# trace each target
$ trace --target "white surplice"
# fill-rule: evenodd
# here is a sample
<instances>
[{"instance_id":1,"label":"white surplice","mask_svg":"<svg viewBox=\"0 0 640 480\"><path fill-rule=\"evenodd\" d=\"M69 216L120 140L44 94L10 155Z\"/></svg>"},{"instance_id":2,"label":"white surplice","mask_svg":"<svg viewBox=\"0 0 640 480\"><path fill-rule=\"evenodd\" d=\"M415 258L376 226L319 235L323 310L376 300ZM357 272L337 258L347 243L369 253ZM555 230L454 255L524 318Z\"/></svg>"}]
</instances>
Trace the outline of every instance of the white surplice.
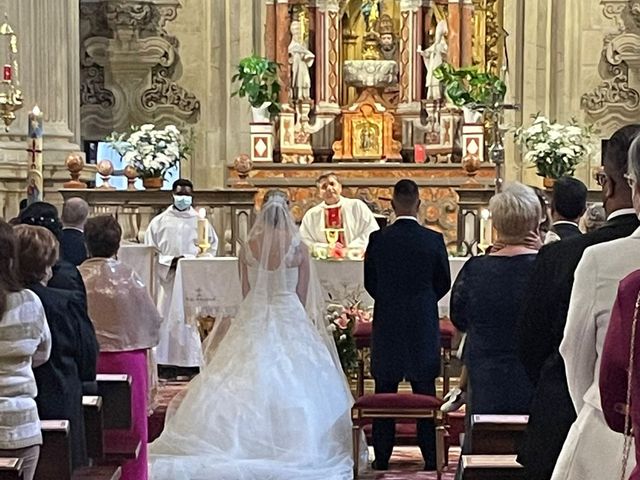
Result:
<instances>
[{"instance_id":1,"label":"white surplice","mask_svg":"<svg viewBox=\"0 0 640 480\"><path fill-rule=\"evenodd\" d=\"M160 341L156 349L156 359L159 364L187 367L200 366L201 352L200 345L183 322L172 322L169 313L175 274L175 270L170 268L175 257L195 257L198 252L196 244L197 238L197 223L198 217L194 208L184 211L179 211L171 206L163 212L152 219L145 234L145 244L156 247L159 252L158 264L156 270L156 285L157 305L163 319L163 323L160 330ZM210 254L215 255L217 250L218 238L212 226L207 221L209 233ZM181 348L174 347L181 344Z\"/></svg>"},{"instance_id":2,"label":"white surplice","mask_svg":"<svg viewBox=\"0 0 640 480\"><path fill-rule=\"evenodd\" d=\"M327 241L325 230L325 210L329 208L340 207L346 245L351 248L361 248L366 249L370 233L379 229L375 216L362 200L341 197L336 205L328 205L324 202L308 210L304 216L300 228L300 234L303 241L310 249L319 244L326 245Z\"/></svg>"},{"instance_id":3,"label":"white surplice","mask_svg":"<svg viewBox=\"0 0 640 480\"><path fill-rule=\"evenodd\" d=\"M552 480L576 480L617 478L622 459L624 436L609 429L604 419L599 390L599 373L602 350L619 281L640 267L640 228L630 236L592 246L586 249L575 272L574 282L563 339L560 349L565 365L569 391L578 416L571 428L553 473ZM629 458L627 477L631 472L635 463L633 455Z\"/></svg>"}]
</instances>

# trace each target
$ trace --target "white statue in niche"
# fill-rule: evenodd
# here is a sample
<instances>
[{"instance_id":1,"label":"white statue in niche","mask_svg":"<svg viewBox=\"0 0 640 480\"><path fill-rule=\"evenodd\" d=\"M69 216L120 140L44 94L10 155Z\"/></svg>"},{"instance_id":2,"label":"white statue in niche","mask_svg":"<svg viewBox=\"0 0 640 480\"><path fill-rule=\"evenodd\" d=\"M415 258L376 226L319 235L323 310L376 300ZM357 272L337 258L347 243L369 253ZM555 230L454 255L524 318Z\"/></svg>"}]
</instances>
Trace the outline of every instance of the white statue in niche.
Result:
<instances>
[{"instance_id":1,"label":"white statue in niche","mask_svg":"<svg viewBox=\"0 0 640 480\"><path fill-rule=\"evenodd\" d=\"M310 99L311 79L309 69L313 64L316 56L307 48L302 29L302 25L298 20L291 22L290 30L292 38L288 48L289 58L289 62L291 66L291 84L292 96L294 100L306 100Z\"/></svg>"},{"instance_id":2,"label":"white statue in niche","mask_svg":"<svg viewBox=\"0 0 640 480\"><path fill-rule=\"evenodd\" d=\"M418 52L422 56L427 71L425 83L427 90L426 100L441 100L442 96L441 82L434 75L435 70L446 61L448 54L448 46L446 36L448 33L447 21L441 20L436 27L434 43L424 51L419 45Z\"/></svg>"}]
</instances>

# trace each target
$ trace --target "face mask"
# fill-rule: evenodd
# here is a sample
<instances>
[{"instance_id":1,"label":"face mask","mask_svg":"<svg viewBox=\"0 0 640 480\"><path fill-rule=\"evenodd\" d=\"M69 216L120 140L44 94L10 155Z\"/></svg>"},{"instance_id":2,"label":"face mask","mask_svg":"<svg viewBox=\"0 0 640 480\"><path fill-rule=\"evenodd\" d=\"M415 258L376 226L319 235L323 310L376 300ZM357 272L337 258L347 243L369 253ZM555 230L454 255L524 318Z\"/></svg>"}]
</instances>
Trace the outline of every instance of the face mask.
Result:
<instances>
[{"instance_id":1,"label":"face mask","mask_svg":"<svg viewBox=\"0 0 640 480\"><path fill-rule=\"evenodd\" d=\"M174 201L174 205L177 210L182 211L186 210L191 207L192 203L192 197L188 195L173 195Z\"/></svg>"}]
</instances>

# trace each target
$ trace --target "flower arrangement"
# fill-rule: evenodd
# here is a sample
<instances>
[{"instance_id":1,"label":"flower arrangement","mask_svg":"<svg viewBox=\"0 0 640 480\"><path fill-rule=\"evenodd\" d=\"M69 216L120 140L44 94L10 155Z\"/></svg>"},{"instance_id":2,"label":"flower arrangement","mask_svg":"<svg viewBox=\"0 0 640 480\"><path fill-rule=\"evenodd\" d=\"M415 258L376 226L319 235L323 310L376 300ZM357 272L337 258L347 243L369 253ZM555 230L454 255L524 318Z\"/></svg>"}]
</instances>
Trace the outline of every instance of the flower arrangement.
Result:
<instances>
[{"instance_id":1,"label":"flower arrangement","mask_svg":"<svg viewBox=\"0 0 640 480\"><path fill-rule=\"evenodd\" d=\"M145 124L138 128L132 127L131 133L114 133L106 139L114 150L123 156L123 161L136 169L140 177L144 179L148 178L163 177L167 171L176 165L187 156L190 151L190 143L175 125L168 125L162 129L156 129L153 124Z\"/></svg>"},{"instance_id":2,"label":"flower arrangement","mask_svg":"<svg viewBox=\"0 0 640 480\"><path fill-rule=\"evenodd\" d=\"M338 304L330 304L327 308L327 319L329 322L328 328L334 339L343 370L348 377L357 369L358 363L358 356L354 338L354 331L359 323L369 323L373 320L370 311L361 309L358 301L350 306L346 306Z\"/></svg>"},{"instance_id":3,"label":"flower arrangement","mask_svg":"<svg viewBox=\"0 0 640 480\"><path fill-rule=\"evenodd\" d=\"M566 175L573 175L578 164L592 152L592 126L579 127L574 119L569 125L552 122L545 117L538 114L534 119L532 125L527 128L519 128L516 132L516 141L526 152L524 160L537 168L537 175L547 178L556 179Z\"/></svg>"},{"instance_id":4,"label":"flower arrangement","mask_svg":"<svg viewBox=\"0 0 640 480\"><path fill-rule=\"evenodd\" d=\"M279 114L281 107L279 100L280 86L278 73L279 65L275 62L265 57L254 55L241 59L237 67L237 71L232 77L232 82L239 83L238 89L232 93L232 96L246 97L252 107L257 108L266 107L271 118Z\"/></svg>"}]
</instances>

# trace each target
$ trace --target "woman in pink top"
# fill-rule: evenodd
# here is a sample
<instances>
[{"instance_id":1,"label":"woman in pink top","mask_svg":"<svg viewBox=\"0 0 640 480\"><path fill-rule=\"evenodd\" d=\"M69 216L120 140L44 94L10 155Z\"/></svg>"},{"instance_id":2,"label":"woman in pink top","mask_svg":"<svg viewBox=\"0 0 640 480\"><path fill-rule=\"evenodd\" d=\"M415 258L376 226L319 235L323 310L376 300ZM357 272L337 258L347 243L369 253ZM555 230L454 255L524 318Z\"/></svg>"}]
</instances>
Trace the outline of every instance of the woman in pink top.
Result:
<instances>
[{"instance_id":1,"label":"woman in pink top","mask_svg":"<svg viewBox=\"0 0 640 480\"><path fill-rule=\"evenodd\" d=\"M89 315L94 325L100 349L98 364L98 373L127 374L132 378L132 431L126 435L134 435L142 442L139 457L123 465L122 480L146 480L148 476L147 469L147 407L148 371L147 352L158 343L160 316L144 284L131 268L114 258L119 248L122 230L113 216L98 216L88 220L84 228L85 239L90 257L79 268L86 286Z\"/></svg>"}]
</instances>

